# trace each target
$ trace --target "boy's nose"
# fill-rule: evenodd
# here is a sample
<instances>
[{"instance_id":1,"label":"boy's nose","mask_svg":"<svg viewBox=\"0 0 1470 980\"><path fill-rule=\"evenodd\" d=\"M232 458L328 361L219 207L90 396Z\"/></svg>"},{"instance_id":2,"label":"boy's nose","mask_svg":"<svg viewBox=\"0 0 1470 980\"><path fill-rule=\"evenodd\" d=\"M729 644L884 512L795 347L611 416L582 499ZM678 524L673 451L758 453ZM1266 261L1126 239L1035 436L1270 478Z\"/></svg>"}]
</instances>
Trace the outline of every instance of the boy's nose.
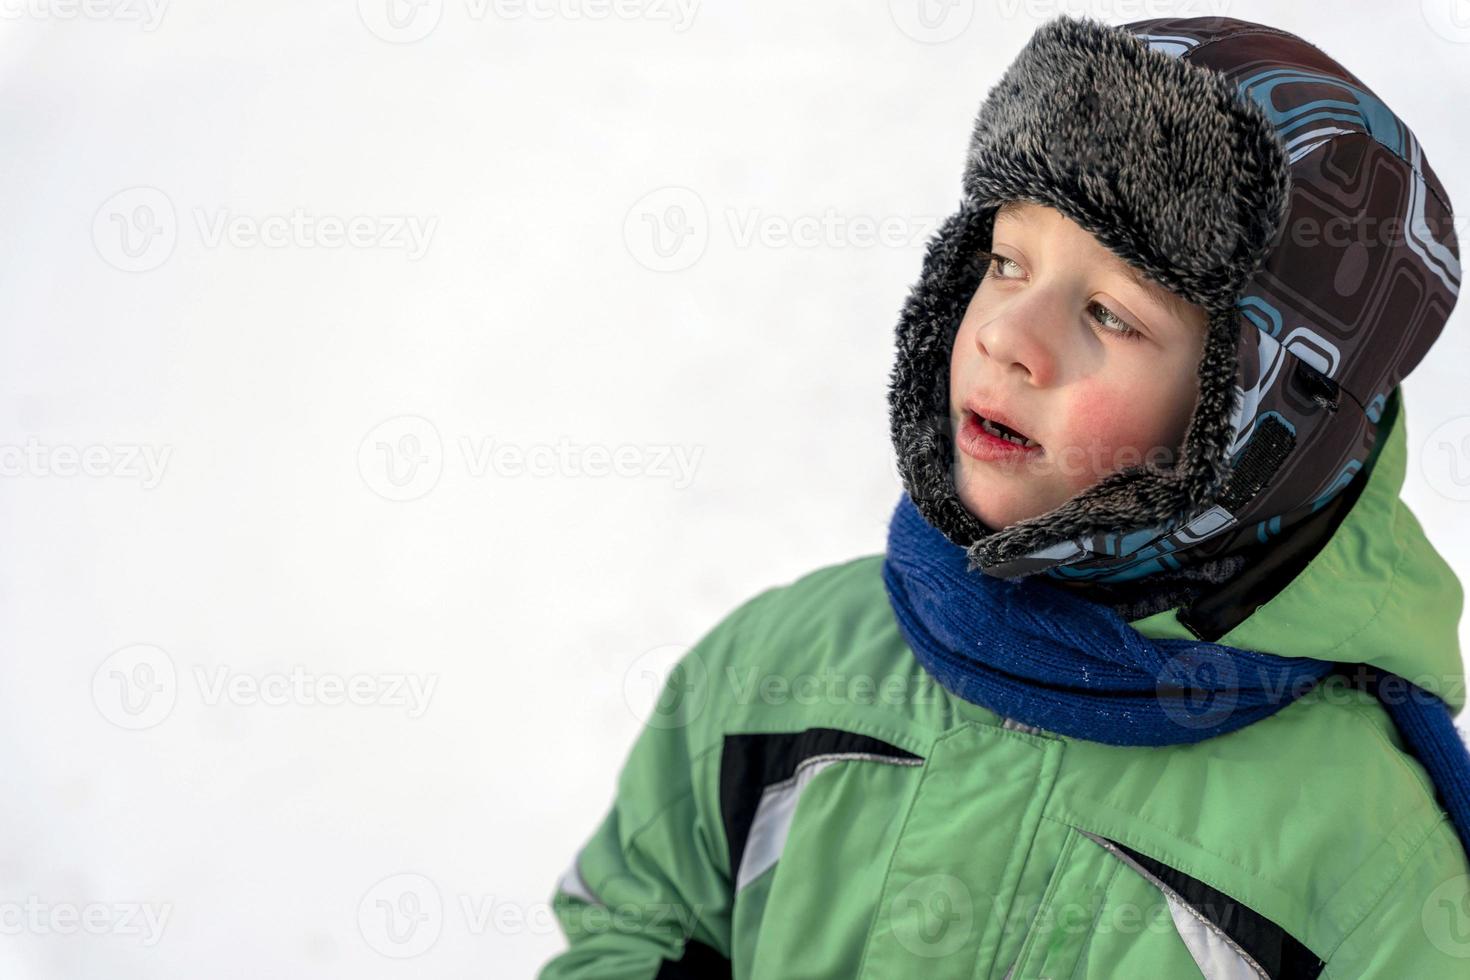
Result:
<instances>
[{"instance_id":1,"label":"boy's nose","mask_svg":"<svg viewBox=\"0 0 1470 980\"><path fill-rule=\"evenodd\" d=\"M1063 341L1065 332L1060 326L1065 315L1056 303L1044 301L1041 297L1029 296L1023 299L1019 298L997 310L975 331L975 345L980 354L996 362L1005 371L1023 371L1032 386L1043 387L1051 385L1057 376L1058 356L1056 345Z\"/></svg>"}]
</instances>

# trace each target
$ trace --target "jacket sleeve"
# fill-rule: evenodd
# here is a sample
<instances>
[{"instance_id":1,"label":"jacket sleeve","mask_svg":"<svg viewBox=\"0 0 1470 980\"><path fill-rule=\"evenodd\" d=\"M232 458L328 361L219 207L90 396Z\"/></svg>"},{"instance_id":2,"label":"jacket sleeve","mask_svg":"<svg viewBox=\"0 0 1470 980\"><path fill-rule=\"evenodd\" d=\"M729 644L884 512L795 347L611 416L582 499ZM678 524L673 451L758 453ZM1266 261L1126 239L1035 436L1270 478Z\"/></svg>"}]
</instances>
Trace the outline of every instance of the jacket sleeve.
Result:
<instances>
[{"instance_id":1,"label":"jacket sleeve","mask_svg":"<svg viewBox=\"0 0 1470 980\"><path fill-rule=\"evenodd\" d=\"M555 889L552 907L569 947L542 966L541 980L652 980L656 978L729 976L732 888L718 798L720 735L717 718L725 668L753 599L724 618L683 656L663 681L661 697L621 768L614 801L587 843L576 855Z\"/></svg>"},{"instance_id":2,"label":"jacket sleeve","mask_svg":"<svg viewBox=\"0 0 1470 980\"><path fill-rule=\"evenodd\" d=\"M1327 961L1321 976L1324 980L1461 980L1470 976L1470 868L1452 824L1446 816L1427 837L1409 864Z\"/></svg>"}]
</instances>

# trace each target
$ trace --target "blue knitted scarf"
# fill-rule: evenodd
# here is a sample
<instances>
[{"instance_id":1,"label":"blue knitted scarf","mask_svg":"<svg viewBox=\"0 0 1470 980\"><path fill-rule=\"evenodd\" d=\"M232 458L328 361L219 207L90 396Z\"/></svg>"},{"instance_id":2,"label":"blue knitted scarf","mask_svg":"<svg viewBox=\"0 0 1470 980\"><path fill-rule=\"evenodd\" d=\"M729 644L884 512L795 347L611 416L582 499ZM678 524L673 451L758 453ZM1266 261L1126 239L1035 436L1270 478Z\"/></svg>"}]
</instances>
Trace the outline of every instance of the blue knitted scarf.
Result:
<instances>
[{"instance_id":1,"label":"blue knitted scarf","mask_svg":"<svg viewBox=\"0 0 1470 980\"><path fill-rule=\"evenodd\" d=\"M905 492L891 519L882 575L900 630L922 665L952 694L1009 718L1070 737L1124 746L1157 746L1195 742L1234 731L1275 713L1306 693L1339 665L1309 658L1277 656L1198 640L1153 640L1136 631L1112 608L1075 596L1034 577L1011 581L968 570L968 554L925 520ZM1371 686L1433 781L1466 849L1470 854L1470 757L1444 700L1402 678L1364 665ZM1394 679L1392 698L1379 688L1384 677Z\"/></svg>"}]
</instances>

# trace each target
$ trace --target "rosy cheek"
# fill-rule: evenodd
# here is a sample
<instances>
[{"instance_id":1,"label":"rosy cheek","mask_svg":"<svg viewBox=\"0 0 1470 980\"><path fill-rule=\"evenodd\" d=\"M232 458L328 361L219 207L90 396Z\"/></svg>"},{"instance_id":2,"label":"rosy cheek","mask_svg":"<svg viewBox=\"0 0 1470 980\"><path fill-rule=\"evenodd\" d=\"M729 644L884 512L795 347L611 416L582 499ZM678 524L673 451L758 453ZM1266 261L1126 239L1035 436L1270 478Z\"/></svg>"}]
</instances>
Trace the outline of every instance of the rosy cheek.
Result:
<instances>
[{"instance_id":1,"label":"rosy cheek","mask_svg":"<svg viewBox=\"0 0 1470 980\"><path fill-rule=\"evenodd\" d=\"M1069 484L1078 489L1091 485L1110 472L1140 463L1156 440L1156 420L1147 417L1146 408L1138 398L1114 386L1105 387L1084 383L1068 402L1066 418L1059 442L1062 448L1055 461L1062 467Z\"/></svg>"},{"instance_id":2,"label":"rosy cheek","mask_svg":"<svg viewBox=\"0 0 1470 980\"><path fill-rule=\"evenodd\" d=\"M1123 443L1130 431L1138 428L1136 403L1122 391L1112 386L1105 387L1096 383L1081 382L1077 391L1069 401L1066 427L1073 441L1083 444L1095 443L1101 446L1110 446Z\"/></svg>"}]
</instances>

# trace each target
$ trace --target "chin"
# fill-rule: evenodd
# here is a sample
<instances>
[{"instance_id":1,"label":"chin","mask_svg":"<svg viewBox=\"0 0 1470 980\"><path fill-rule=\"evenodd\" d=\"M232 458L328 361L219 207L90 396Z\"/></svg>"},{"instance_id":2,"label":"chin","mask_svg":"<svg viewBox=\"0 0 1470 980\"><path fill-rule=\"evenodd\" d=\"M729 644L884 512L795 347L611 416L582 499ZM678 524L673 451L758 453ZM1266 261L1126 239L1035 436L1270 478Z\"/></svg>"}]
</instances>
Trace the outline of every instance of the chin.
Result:
<instances>
[{"instance_id":1,"label":"chin","mask_svg":"<svg viewBox=\"0 0 1470 980\"><path fill-rule=\"evenodd\" d=\"M996 488L993 480L983 475L977 475L973 470L967 471L957 466L955 472L956 493L966 510L990 530L997 530L1023 518L1015 515L1015 502L1007 499L1012 491Z\"/></svg>"}]
</instances>

